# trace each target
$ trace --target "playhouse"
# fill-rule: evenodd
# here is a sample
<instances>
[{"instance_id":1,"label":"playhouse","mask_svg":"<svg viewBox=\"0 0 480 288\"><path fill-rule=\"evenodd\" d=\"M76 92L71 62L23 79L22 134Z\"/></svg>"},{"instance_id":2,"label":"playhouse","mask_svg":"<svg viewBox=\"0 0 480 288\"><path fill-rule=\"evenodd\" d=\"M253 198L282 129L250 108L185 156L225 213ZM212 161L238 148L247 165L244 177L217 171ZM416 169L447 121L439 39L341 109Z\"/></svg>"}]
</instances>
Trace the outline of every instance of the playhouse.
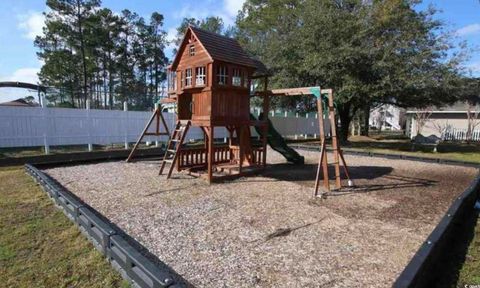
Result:
<instances>
[{"instance_id":1,"label":"playhouse","mask_svg":"<svg viewBox=\"0 0 480 288\"><path fill-rule=\"evenodd\" d=\"M161 175L167 162L172 164L166 177L170 177L175 163L178 171L187 170L192 173L196 173L207 178L208 182L212 181L216 172L222 173L216 177L233 177L242 175L264 167L266 162L266 133L262 133L258 142L252 143L250 128L254 125L263 130L267 128L266 119L254 120L250 119L250 87L252 79L264 77L265 90L267 84L264 66L259 62L249 57L236 40L189 26L182 41L177 54L167 72L169 98L165 102L177 102L177 124L167 148L167 152L161 166ZM185 135L192 126L199 127L204 133L204 146L190 148L184 147ZM229 137L226 144L215 143L215 129L221 127L227 129ZM268 111L268 99L264 98L264 111ZM206 174L200 173L206 169Z\"/></svg>"}]
</instances>

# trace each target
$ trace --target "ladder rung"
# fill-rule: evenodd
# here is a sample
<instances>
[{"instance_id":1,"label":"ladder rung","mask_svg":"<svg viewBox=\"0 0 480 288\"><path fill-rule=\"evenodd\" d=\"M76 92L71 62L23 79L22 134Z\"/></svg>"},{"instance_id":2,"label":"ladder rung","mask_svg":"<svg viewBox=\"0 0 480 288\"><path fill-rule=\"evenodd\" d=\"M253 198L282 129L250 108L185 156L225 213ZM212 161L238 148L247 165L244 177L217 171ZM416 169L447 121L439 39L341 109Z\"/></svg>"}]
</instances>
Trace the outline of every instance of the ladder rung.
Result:
<instances>
[{"instance_id":1,"label":"ladder rung","mask_svg":"<svg viewBox=\"0 0 480 288\"><path fill-rule=\"evenodd\" d=\"M167 163L173 163L173 159L164 159L163 161Z\"/></svg>"},{"instance_id":2,"label":"ladder rung","mask_svg":"<svg viewBox=\"0 0 480 288\"><path fill-rule=\"evenodd\" d=\"M175 153L176 151L177 150L171 149L167 149L168 152Z\"/></svg>"},{"instance_id":3,"label":"ladder rung","mask_svg":"<svg viewBox=\"0 0 480 288\"><path fill-rule=\"evenodd\" d=\"M181 140L179 139L171 139L172 142L178 142Z\"/></svg>"}]
</instances>

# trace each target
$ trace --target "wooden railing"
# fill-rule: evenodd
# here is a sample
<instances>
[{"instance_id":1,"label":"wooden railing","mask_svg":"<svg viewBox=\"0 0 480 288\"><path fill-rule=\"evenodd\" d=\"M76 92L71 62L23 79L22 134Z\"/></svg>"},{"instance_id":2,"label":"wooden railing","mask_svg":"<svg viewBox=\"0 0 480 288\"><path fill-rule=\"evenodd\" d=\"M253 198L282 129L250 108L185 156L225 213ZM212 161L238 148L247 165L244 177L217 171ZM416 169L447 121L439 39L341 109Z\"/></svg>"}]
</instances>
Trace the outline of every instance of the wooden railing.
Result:
<instances>
[{"instance_id":1,"label":"wooden railing","mask_svg":"<svg viewBox=\"0 0 480 288\"><path fill-rule=\"evenodd\" d=\"M207 150L202 147L200 148L185 148L179 151L177 170L199 166L203 166L207 165ZM214 164L230 163L231 159L238 158L238 154L236 158L232 153L233 153L228 146L215 146L214 149ZM261 165L263 157L263 149L260 147L253 147L253 160L254 164Z\"/></svg>"}]
</instances>

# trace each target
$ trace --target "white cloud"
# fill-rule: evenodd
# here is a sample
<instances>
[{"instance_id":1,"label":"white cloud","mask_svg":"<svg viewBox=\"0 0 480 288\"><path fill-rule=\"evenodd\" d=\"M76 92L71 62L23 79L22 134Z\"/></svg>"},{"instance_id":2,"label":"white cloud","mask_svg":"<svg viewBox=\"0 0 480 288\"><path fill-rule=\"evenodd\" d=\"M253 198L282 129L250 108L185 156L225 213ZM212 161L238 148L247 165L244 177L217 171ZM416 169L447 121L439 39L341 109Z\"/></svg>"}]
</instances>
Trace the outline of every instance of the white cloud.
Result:
<instances>
[{"instance_id":1,"label":"white cloud","mask_svg":"<svg viewBox=\"0 0 480 288\"><path fill-rule=\"evenodd\" d=\"M43 28L45 25L45 16L40 12L31 11L26 14L19 15L18 17L19 21L18 26L24 32L23 37L33 40L38 36L43 34Z\"/></svg>"},{"instance_id":2,"label":"white cloud","mask_svg":"<svg viewBox=\"0 0 480 288\"><path fill-rule=\"evenodd\" d=\"M231 17L235 18L238 13L239 10L241 10L245 1L246 0L224 0L224 9L228 14Z\"/></svg>"},{"instance_id":3,"label":"white cloud","mask_svg":"<svg viewBox=\"0 0 480 288\"><path fill-rule=\"evenodd\" d=\"M476 62L472 62L466 65L467 71L468 69L471 73L476 74L480 73L480 61Z\"/></svg>"},{"instance_id":4,"label":"white cloud","mask_svg":"<svg viewBox=\"0 0 480 288\"><path fill-rule=\"evenodd\" d=\"M174 40L175 40L177 33L177 29L172 27L167 30L167 35L166 40L170 42Z\"/></svg>"},{"instance_id":5,"label":"white cloud","mask_svg":"<svg viewBox=\"0 0 480 288\"><path fill-rule=\"evenodd\" d=\"M222 18L226 26L233 25L236 19L239 10L241 10L245 1L246 0L223 0L222 5L217 5L216 6L217 2L212 2L213 7L205 7L203 8L193 7L188 4L183 6L180 10L174 14L175 18L179 19L192 17L198 19L203 19L209 16L217 16Z\"/></svg>"},{"instance_id":6,"label":"white cloud","mask_svg":"<svg viewBox=\"0 0 480 288\"><path fill-rule=\"evenodd\" d=\"M2 77L0 77L0 81L14 81L31 83L36 84L39 80L37 73L38 74L40 70L40 68L20 68L15 71L10 75Z\"/></svg>"},{"instance_id":7,"label":"white cloud","mask_svg":"<svg viewBox=\"0 0 480 288\"><path fill-rule=\"evenodd\" d=\"M476 24L471 24L461 28L456 31L457 35L462 36L470 35L472 34L476 34L480 32L480 24L478 23L474 23Z\"/></svg>"},{"instance_id":8,"label":"white cloud","mask_svg":"<svg viewBox=\"0 0 480 288\"><path fill-rule=\"evenodd\" d=\"M177 32L176 28L172 28L174 27L167 29L167 34L166 39L168 42L168 43L165 48L165 55L170 58L173 56L173 49L175 48L176 44L172 41L175 40Z\"/></svg>"}]
</instances>

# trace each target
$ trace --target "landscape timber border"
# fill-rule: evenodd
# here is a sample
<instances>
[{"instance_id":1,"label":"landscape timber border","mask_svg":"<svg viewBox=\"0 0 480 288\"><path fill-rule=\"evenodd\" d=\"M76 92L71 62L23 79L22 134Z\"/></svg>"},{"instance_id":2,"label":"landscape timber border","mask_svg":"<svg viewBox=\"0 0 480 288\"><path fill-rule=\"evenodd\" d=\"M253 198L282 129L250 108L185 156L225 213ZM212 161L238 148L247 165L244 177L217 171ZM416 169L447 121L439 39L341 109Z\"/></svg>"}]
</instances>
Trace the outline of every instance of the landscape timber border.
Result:
<instances>
[{"instance_id":1,"label":"landscape timber border","mask_svg":"<svg viewBox=\"0 0 480 288\"><path fill-rule=\"evenodd\" d=\"M38 183L51 199L78 228L87 239L91 241L95 248L101 252L107 260L122 276L127 281L134 287L149 288L161 288L166 287L171 288L190 287L190 284L172 269L152 254L145 248L122 230L111 222L97 211L81 200L56 181L31 164L25 164L25 171Z\"/></svg>"},{"instance_id":2,"label":"landscape timber border","mask_svg":"<svg viewBox=\"0 0 480 288\"><path fill-rule=\"evenodd\" d=\"M98 212L83 202L53 179L37 168L44 167L81 164L87 162L94 162L124 158L114 155L109 155L103 152L99 155L92 155L96 152L86 152L79 158L68 156L64 158L43 159L40 163L24 165L26 172L34 178L55 203L72 220L94 245L122 275L126 279L138 287L187 287L192 286L187 281L149 252L140 244L134 240L123 231L110 222ZM444 247L449 247L454 241L456 236L468 227L464 227L465 220L475 215L474 203L480 198L480 172L468 188L454 200L450 207L431 233L417 251L403 271L393 284L394 288L407 287L430 287L435 281L443 259L448 258L448 250ZM469 162L404 155L388 154L372 152L345 150L344 154L444 164L480 168L479 164ZM304 145L289 145L294 148L302 150L317 151L319 147ZM64 154L58 154L43 157L50 157Z\"/></svg>"}]
</instances>

